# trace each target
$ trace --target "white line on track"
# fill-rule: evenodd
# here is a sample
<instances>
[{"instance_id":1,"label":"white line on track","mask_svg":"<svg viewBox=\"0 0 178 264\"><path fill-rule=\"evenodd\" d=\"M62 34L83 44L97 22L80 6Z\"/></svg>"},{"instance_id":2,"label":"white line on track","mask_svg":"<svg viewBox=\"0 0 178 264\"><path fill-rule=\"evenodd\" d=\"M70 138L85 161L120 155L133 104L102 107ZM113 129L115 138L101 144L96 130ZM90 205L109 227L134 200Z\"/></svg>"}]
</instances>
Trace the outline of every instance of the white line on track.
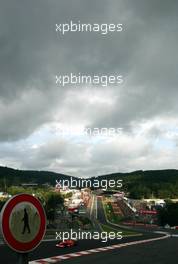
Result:
<instances>
[{"instance_id":1,"label":"white line on track","mask_svg":"<svg viewBox=\"0 0 178 264\"><path fill-rule=\"evenodd\" d=\"M52 257L50 258L37 260L29 262L29 264L50 263L56 263L63 260L81 256L88 255L93 253L97 253L107 251L116 249L133 245L135 245L147 243L155 241L162 240L169 238L170 236L169 234L165 234L167 235L161 237L148 239L135 241L119 244L114 245L110 246L102 247L88 250L71 253L64 255Z\"/></svg>"}]
</instances>

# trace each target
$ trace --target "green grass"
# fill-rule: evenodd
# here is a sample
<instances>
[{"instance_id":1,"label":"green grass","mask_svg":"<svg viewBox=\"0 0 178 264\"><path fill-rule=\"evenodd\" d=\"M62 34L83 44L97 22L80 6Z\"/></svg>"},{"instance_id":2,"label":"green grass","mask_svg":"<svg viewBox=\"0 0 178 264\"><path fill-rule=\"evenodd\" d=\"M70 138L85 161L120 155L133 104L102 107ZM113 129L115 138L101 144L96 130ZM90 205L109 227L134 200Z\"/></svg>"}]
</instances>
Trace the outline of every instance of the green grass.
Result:
<instances>
[{"instance_id":1,"label":"green grass","mask_svg":"<svg viewBox=\"0 0 178 264\"><path fill-rule=\"evenodd\" d=\"M110 221L111 223L115 224L119 224L123 218L116 215L114 213L111 203L107 203L107 204L103 202L103 207L106 219ZM134 231L130 230L123 229L118 227L119 228L109 227L111 226L101 224L101 228L106 232L113 232L117 233L118 232L122 232L122 236L134 236L143 235L140 233L138 233Z\"/></svg>"},{"instance_id":2,"label":"green grass","mask_svg":"<svg viewBox=\"0 0 178 264\"><path fill-rule=\"evenodd\" d=\"M121 216L116 215L113 210L111 203L104 204L103 202L103 205L105 212L106 215L108 220L113 223L117 224L121 222L123 219L123 217Z\"/></svg>"},{"instance_id":3,"label":"green grass","mask_svg":"<svg viewBox=\"0 0 178 264\"><path fill-rule=\"evenodd\" d=\"M119 232L122 232L122 235L123 237L128 236L133 236L142 235L138 233L133 231L127 230L120 228L116 229L118 228L114 228L107 225L101 224L100 225L103 231L108 233L111 232L115 232L116 235L118 231Z\"/></svg>"}]
</instances>

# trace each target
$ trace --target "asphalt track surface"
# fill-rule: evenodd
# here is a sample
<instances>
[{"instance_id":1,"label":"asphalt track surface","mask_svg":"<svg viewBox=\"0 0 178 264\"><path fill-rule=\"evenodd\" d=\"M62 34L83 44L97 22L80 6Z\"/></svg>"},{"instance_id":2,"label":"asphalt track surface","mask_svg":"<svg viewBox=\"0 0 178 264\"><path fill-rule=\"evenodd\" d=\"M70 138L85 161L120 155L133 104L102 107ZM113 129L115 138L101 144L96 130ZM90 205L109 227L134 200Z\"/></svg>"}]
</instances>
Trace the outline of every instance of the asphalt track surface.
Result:
<instances>
[{"instance_id":1,"label":"asphalt track surface","mask_svg":"<svg viewBox=\"0 0 178 264\"><path fill-rule=\"evenodd\" d=\"M35 250L31 253L29 255L29 260L34 260L43 258L47 258L53 256L63 255L65 254L72 253L84 250L92 249L116 244L129 242L131 241L147 239L154 237L156 237L159 235L154 235L148 234L143 236L135 237L124 238L120 240L111 240L106 243L96 240L85 240L79 241L77 246L70 248L65 248L63 249L55 247L56 241L46 242L42 242L40 246ZM0 263L12 264L17 263L17 254L10 249L5 245L1 245L0 248ZM101 258L101 253L100 256Z\"/></svg>"},{"instance_id":2,"label":"asphalt track surface","mask_svg":"<svg viewBox=\"0 0 178 264\"><path fill-rule=\"evenodd\" d=\"M84 256L67 260L65 260L65 264L94 264L178 264L178 238L170 238L164 240L152 242L146 244L134 245L106 252L98 253L92 255Z\"/></svg>"},{"instance_id":3,"label":"asphalt track surface","mask_svg":"<svg viewBox=\"0 0 178 264\"><path fill-rule=\"evenodd\" d=\"M121 263L129 264L132 263L156 264L173 263L178 263L178 238L168 238L168 239L152 242L145 244L134 245L105 252L96 253L91 255L74 258L69 260L65 260L66 264L69 263L78 264L83 263L87 264L92 262L97 264L104 263L112 264ZM146 232L143 236L131 237L124 238L120 240L111 240L106 243L96 240L83 240L78 242L78 245L72 248L68 248L62 249L55 247L56 241L46 242L42 242L40 246L36 250L29 254L29 260L35 260L45 258L72 253L84 250L97 248L120 243L126 243L131 241L147 239L161 236L150 232ZM0 245L0 263L11 264L17 263L17 254L10 249L5 245ZM101 200L98 198L97 205L98 210L97 215L99 222L106 224L107 223L105 217L103 209Z\"/></svg>"}]
</instances>

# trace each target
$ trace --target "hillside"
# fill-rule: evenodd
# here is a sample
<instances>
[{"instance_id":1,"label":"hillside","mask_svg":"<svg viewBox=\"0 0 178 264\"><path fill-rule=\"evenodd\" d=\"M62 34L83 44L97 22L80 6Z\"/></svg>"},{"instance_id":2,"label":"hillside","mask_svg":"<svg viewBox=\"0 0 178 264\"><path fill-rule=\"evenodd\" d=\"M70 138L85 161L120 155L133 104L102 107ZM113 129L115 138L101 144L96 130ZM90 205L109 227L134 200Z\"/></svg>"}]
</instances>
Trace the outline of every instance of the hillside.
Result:
<instances>
[{"instance_id":1,"label":"hillside","mask_svg":"<svg viewBox=\"0 0 178 264\"><path fill-rule=\"evenodd\" d=\"M113 179L123 179L123 189L127 192L129 193L130 197L135 198L143 198L141 197L148 198L152 197L167 198L178 198L178 170L172 170L159 170L141 171L137 171L129 173L117 173L106 175L98 176L98 179L108 179L106 180Z\"/></svg>"},{"instance_id":2,"label":"hillside","mask_svg":"<svg viewBox=\"0 0 178 264\"><path fill-rule=\"evenodd\" d=\"M0 166L0 184L1 188L5 184L8 186L15 185L19 185L23 183L36 183L40 185L45 183L49 183L54 186L57 179L58 180L69 180L71 176L58 173L51 172L47 171L37 171L23 170L19 170Z\"/></svg>"},{"instance_id":3,"label":"hillside","mask_svg":"<svg viewBox=\"0 0 178 264\"><path fill-rule=\"evenodd\" d=\"M94 177L91 178L91 180L97 179L100 181L104 179L110 180L111 179L123 179L123 186L122 190L129 193L129 196L133 198L148 198L152 197L167 198L178 198L178 170L159 170L141 171L142 170L128 173L116 173ZM22 183L36 183L40 185L45 183L49 183L54 186L57 179L58 180L69 180L72 176L46 171L37 171L19 170L0 166L0 187L16 185L20 185ZM72 178L79 179L74 177Z\"/></svg>"}]
</instances>

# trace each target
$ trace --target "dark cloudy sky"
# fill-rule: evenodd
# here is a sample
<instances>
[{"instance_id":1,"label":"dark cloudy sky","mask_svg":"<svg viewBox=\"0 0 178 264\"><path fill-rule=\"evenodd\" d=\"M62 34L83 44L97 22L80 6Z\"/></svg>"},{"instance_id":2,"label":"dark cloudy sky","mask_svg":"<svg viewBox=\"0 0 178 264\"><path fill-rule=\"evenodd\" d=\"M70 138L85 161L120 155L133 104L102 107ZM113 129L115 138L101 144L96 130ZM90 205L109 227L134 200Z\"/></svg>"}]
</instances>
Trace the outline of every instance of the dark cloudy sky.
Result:
<instances>
[{"instance_id":1,"label":"dark cloudy sky","mask_svg":"<svg viewBox=\"0 0 178 264\"><path fill-rule=\"evenodd\" d=\"M178 37L178 0L64 0L0 0L0 164L23 169L37 169L50 170L80 176L90 176L104 173L120 171L128 171L140 169L151 169L178 168ZM80 85L71 87L60 87L55 85L55 74L67 74L71 72L89 74L122 74L124 78L124 84L116 86L100 87L88 87ZM55 33L55 24L68 22L71 20L86 23L123 23L123 32L104 35L96 33L68 33L62 37ZM69 129L75 131L86 127L97 128L122 128L122 133L111 136L87 136L80 134L62 135L60 130Z\"/></svg>"}]
</instances>

